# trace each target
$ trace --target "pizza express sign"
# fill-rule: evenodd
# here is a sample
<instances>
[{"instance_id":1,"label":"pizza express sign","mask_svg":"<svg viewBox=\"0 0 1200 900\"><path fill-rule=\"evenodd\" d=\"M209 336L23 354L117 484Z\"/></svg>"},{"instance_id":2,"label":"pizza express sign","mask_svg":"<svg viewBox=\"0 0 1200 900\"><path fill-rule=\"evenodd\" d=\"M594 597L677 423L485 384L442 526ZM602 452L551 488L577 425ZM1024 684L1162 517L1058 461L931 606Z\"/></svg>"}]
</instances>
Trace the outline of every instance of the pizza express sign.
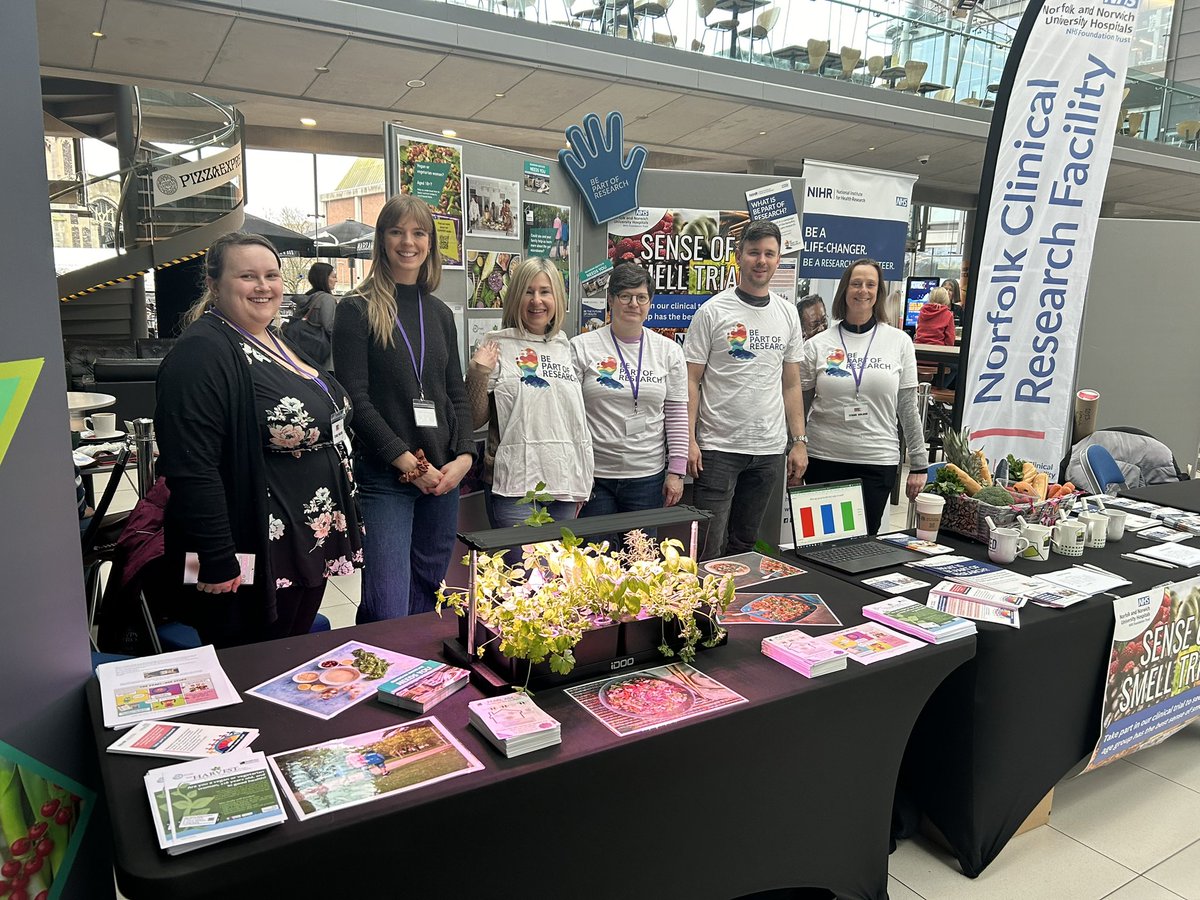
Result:
<instances>
[{"instance_id":1,"label":"pizza express sign","mask_svg":"<svg viewBox=\"0 0 1200 900\"><path fill-rule=\"evenodd\" d=\"M154 206L160 206L203 193L242 176L242 151L239 145L201 160L156 170L153 175Z\"/></svg>"}]
</instances>

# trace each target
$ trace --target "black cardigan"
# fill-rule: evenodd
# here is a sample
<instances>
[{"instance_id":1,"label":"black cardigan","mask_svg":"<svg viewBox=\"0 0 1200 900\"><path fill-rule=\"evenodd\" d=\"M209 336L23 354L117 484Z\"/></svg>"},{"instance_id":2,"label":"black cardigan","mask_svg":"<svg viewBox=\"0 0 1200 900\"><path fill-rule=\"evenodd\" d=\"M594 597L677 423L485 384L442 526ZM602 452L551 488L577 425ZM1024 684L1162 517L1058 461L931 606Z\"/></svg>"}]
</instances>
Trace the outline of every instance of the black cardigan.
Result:
<instances>
[{"instance_id":1,"label":"black cardigan","mask_svg":"<svg viewBox=\"0 0 1200 900\"><path fill-rule=\"evenodd\" d=\"M237 332L210 314L189 327L162 363L157 377L155 427L159 449L158 474L164 476L171 495L166 507L165 534L167 563L182 576L182 558L185 552L197 552L200 562L199 581L211 584L226 582L240 574L235 552L255 554L255 584L238 589L239 600L261 604L265 623L275 620L275 586L268 553L268 513L265 462L255 408L254 385Z\"/></svg>"},{"instance_id":2,"label":"black cardigan","mask_svg":"<svg viewBox=\"0 0 1200 900\"><path fill-rule=\"evenodd\" d=\"M470 411L462 374L456 326L450 308L432 294L423 293L426 342L423 381L425 398L437 406L438 428L417 428L412 403L420 394L410 350L397 329L393 328L393 346L384 349L370 333L365 298L358 295L345 298L337 306L334 331L334 358L337 374L355 409L355 442L357 451L387 464L405 452L422 449L430 463L439 468L459 455L475 453ZM396 285L397 311L419 363L422 354L416 286Z\"/></svg>"}]
</instances>

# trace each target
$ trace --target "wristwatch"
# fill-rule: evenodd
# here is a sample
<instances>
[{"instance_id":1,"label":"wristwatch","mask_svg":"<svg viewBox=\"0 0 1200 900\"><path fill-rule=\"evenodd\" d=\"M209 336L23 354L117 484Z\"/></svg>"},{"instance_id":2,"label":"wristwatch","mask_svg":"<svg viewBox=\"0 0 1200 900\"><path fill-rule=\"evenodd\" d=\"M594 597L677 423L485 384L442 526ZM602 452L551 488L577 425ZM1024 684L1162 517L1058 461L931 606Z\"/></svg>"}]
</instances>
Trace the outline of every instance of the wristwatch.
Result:
<instances>
[{"instance_id":1,"label":"wristwatch","mask_svg":"<svg viewBox=\"0 0 1200 900\"><path fill-rule=\"evenodd\" d=\"M799 443L806 445L810 442L807 433L790 438L789 447Z\"/></svg>"}]
</instances>

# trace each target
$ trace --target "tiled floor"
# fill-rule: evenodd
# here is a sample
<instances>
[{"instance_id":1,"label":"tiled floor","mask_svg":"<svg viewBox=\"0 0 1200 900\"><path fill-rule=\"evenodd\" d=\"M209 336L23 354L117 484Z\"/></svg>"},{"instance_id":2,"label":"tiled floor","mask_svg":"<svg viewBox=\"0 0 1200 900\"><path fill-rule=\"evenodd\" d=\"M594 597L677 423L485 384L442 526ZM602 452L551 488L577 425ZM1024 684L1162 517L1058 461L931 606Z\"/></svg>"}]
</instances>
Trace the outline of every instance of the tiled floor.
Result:
<instances>
[{"instance_id":1,"label":"tiled floor","mask_svg":"<svg viewBox=\"0 0 1200 900\"><path fill-rule=\"evenodd\" d=\"M902 841L890 859L889 892L891 900L1102 900L1200 900L1200 725L1199 721L1162 744L1084 776L1067 780L1057 786L1050 824L1013 839L991 866L976 880L963 877L951 855L925 838ZM321 610L336 628L353 625L361 588L361 574L331 579ZM892 531L906 528L907 503L902 499L901 506L891 507L887 520ZM131 505L135 498L130 488L118 493L113 509Z\"/></svg>"}]
</instances>

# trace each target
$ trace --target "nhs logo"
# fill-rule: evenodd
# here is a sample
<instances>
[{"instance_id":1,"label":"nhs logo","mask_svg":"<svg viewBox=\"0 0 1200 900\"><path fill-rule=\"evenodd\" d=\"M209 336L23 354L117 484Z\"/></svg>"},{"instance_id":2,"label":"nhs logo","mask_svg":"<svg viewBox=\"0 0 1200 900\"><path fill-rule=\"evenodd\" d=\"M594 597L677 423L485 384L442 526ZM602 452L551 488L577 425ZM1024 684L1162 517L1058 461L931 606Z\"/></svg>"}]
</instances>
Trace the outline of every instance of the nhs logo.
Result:
<instances>
[{"instance_id":1,"label":"nhs logo","mask_svg":"<svg viewBox=\"0 0 1200 900\"><path fill-rule=\"evenodd\" d=\"M1109 5L1131 9L1136 9L1139 4L1139 0L1102 0L1103 5Z\"/></svg>"},{"instance_id":2,"label":"nhs logo","mask_svg":"<svg viewBox=\"0 0 1200 900\"><path fill-rule=\"evenodd\" d=\"M895 206L900 207L907 208L909 205L909 198L902 196L896 196L895 201Z\"/></svg>"},{"instance_id":3,"label":"nhs logo","mask_svg":"<svg viewBox=\"0 0 1200 900\"><path fill-rule=\"evenodd\" d=\"M829 187L808 186L806 193L809 198L820 199L833 199L833 189Z\"/></svg>"}]
</instances>

